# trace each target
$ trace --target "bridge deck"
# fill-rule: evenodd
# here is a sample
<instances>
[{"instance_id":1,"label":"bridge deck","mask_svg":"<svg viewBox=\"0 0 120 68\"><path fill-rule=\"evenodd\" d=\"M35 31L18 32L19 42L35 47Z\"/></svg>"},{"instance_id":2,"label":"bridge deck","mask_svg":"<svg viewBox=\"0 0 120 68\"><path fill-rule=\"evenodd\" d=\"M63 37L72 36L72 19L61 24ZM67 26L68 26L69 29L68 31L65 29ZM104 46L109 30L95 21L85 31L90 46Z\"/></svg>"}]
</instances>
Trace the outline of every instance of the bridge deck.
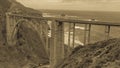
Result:
<instances>
[{"instance_id":1,"label":"bridge deck","mask_svg":"<svg viewBox=\"0 0 120 68\"><path fill-rule=\"evenodd\" d=\"M62 18L58 17L60 18L56 17L40 17L30 16L26 16L14 14L10 14L8 15L15 16L26 18L38 19L45 20L55 20L59 22L64 22L73 23L84 24L88 24L97 25L101 25L114 26L120 26L120 23L116 22L111 22L97 21L92 21L84 20L76 19Z\"/></svg>"}]
</instances>

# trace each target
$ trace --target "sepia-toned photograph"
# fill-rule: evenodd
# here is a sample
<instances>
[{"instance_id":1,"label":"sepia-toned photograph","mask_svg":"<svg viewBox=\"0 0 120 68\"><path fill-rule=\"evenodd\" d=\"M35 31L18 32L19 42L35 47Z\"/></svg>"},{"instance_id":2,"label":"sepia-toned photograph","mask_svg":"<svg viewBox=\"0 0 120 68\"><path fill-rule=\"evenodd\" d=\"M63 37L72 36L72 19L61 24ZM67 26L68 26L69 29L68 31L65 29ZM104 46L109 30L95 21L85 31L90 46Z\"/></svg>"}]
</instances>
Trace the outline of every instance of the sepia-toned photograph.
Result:
<instances>
[{"instance_id":1,"label":"sepia-toned photograph","mask_svg":"<svg viewBox=\"0 0 120 68\"><path fill-rule=\"evenodd\" d=\"M0 68L120 68L120 0L0 0Z\"/></svg>"}]
</instances>

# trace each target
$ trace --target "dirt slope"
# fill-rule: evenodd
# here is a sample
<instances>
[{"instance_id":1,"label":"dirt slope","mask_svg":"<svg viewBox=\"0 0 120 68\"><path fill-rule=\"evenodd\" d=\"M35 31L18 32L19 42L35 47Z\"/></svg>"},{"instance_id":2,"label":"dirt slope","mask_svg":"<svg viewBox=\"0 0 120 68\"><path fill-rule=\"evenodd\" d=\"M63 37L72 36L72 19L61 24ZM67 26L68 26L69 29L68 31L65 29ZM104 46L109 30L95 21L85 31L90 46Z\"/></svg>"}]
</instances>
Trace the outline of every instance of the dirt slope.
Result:
<instances>
[{"instance_id":1,"label":"dirt slope","mask_svg":"<svg viewBox=\"0 0 120 68\"><path fill-rule=\"evenodd\" d=\"M0 14L2 14L2 16L0 16L0 68L19 68L32 67L36 66L40 64L44 64L48 63L48 59L49 60L42 43L40 38L39 37L37 32L30 28L25 24L20 26L19 30L17 34L18 40L16 45L11 45L13 46L7 45L5 40L6 40L5 18L5 13L8 12L14 13L17 14L28 15L37 16L41 16L41 12L39 12L33 9L29 8L28 8L17 2L15 1L17 0L0 0Z\"/></svg>"},{"instance_id":2,"label":"dirt slope","mask_svg":"<svg viewBox=\"0 0 120 68\"><path fill-rule=\"evenodd\" d=\"M38 33L32 29L30 28L25 24L23 25L21 25L17 34L17 36L18 40L16 45L10 46L7 45L3 46L0 47L0 68L22 68L26 66L26 65L29 66L36 66L40 64L44 64L48 63L48 59L49 60L43 45L40 38L39 37Z\"/></svg>"},{"instance_id":3,"label":"dirt slope","mask_svg":"<svg viewBox=\"0 0 120 68\"><path fill-rule=\"evenodd\" d=\"M68 58L63 61L65 62L63 62L56 66L58 67L55 68L120 68L120 39L110 39L110 40L98 42L94 44L87 45L83 47L84 46L77 47Z\"/></svg>"}]
</instances>

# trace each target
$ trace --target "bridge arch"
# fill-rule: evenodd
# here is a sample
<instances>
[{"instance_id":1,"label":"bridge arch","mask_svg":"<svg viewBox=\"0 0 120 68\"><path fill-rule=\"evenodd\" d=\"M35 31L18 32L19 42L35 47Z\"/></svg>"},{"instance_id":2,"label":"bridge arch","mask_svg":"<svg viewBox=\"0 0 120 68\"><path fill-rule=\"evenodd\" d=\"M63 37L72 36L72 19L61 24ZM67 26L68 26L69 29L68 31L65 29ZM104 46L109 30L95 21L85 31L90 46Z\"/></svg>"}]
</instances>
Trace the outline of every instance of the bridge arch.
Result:
<instances>
[{"instance_id":1,"label":"bridge arch","mask_svg":"<svg viewBox=\"0 0 120 68\"><path fill-rule=\"evenodd\" d=\"M28 25L28 27L36 31L38 34L41 40L42 38L41 33L42 35L41 31L42 33L41 29L42 27L40 26L44 26L40 24L44 22L37 23L39 22L35 22L34 20L22 19L18 19L20 20L17 20L15 24L13 24L15 25L10 27L12 27L11 32L10 36L11 34L10 39L11 41L9 42L13 45L16 44L16 39L15 39L17 32L20 27L20 25L24 23ZM42 41L43 45L45 45L45 41L43 39ZM36 24L35 25L35 23L36 23ZM45 49L45 46L44 47Z\"/></svg>"},{"instance_id":2,"label":"bridge arch","mask_svg":"<svg viewBox=\"0 0 120 68\"><path fill-rule=\"evenodd\" d=\"M15 37L19 28L20 28L20 25L24 23L28 23L26 24L28 25L32 28L34 27L28 22L31 22L26 19L21 19L19 20L18 20L13 28L11 36L11 40L14 42L16 40Z\"/></svg>"},{"instance_id":3,"label":"bridge arch","mask_svg":"<svg viewBox=\"0 0 120 68\"><path fill-rule=\"evenodd\" d=\"M16 44L17 42L16 34L17 34L18 29L19 29L21 24L25 25L23 23L27 24L29 26L28 29L29 27L36 32L39 37L41 43L40 46L42 43L42 48L47 54L47 56L49 56L48 47L50 44L48 46L48 41L49 43L48 38L48 30L47 32L48 28L48 25L46 20L39 19L35 18L26 17L22 16L16 16L12 15L14 16L7 14L6 15L6 42L7 44L12 46Z\"/></svg>"}]
</instances>

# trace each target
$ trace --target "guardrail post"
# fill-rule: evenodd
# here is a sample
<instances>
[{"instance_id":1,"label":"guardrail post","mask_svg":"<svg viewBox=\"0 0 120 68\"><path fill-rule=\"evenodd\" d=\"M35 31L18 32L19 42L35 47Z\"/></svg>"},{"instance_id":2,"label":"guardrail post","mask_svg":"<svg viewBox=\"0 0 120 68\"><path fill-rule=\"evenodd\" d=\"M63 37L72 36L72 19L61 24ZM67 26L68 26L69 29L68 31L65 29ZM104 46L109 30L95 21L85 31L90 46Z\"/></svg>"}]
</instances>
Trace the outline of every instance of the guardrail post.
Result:
<instances>
[{"instance_id":1,"label":"guardrail post","mask_svg":"<svg viewBox=\"0 0 120 68\"><path fill-rule=\"evenodd\" d=\"M51 60L50 64L50 68L54 68L56 64L60 62L60 61L64 59L64 26L63 22L53 22L52 25L52 32L51 30L52 34L51 37L52 35L51 39L50 52L50 62Z\"/></svg>"}]
</instances>

